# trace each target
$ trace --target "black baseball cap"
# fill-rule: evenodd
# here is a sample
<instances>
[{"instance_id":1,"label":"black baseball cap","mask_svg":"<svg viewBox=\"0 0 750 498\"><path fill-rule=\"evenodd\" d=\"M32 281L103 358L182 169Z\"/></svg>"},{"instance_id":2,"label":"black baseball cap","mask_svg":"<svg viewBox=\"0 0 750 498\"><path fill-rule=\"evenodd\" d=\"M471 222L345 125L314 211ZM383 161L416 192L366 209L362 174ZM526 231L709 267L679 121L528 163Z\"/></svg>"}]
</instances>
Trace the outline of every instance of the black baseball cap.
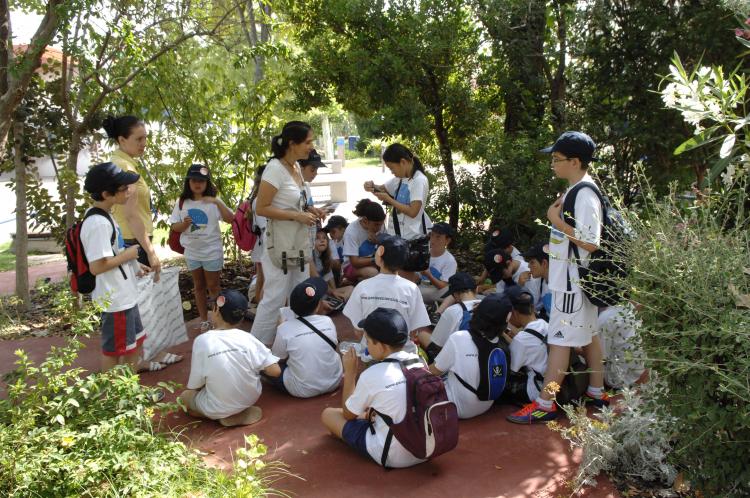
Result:
<instances>
[{"instance_id":1,"label":"black baseball cap","mask_svg":"<svg viewBox=\"0 0 750 498\"><path fill-rule=\"evenodd\" d=\"M307 159L301 160L300 163L301 166L311 166L315 168L324 167L326 165L322 162L322 158L314 148L310 153Z\"/></svg>"},{"instance_id":2,"label":"black baseball cap","mask_svg":"<svg viewBox=\"0 0 750 498\"><path fill-rule=\"evenodd\" d=\"M113 190L121 186L133 184L137 182L141 176L137 173L123 170L112 162L106 162L97 164L90 168L85 177L84 188L87 192L94 194L99 194L105 191Z\"/></svg>"},{"instance_id":3,"label":"black baseball cap","mask_svg":"<svg viewBox=\"0 0 750 498\"><path fill-rule=\"evenodd\" d=\"M324 231L329 232L333 229L339 227L344 228L348 226L348 221L342 216L338 215L334 215L329 218L327 223L323 229Z\"/></svg>"},{"instance_id":4,"label":"black baseball cap","mask_svg":"<svg viewBox=\"0 0 750 498\"><path fill-rule=\"evenodd\" d=\"M484 262L484 266L487 271L492 282L495 283L502 279L503 270L507 267L512 259L511 254L503 249L498 248L496 249L491 249L485 252Z\"/></svg>"},{"instance_id":5,"label":"black baseball cap","mask_svg":"<svg viewBox=\"0 0 750 498\"><path fill-rule=\"evenodd\" d=\"M451 238L451 239L455 238L455 231L451 225L447 223L443 222L437 222L432 227L432 231L441 234L445 235Z\"/></svg>"},{"instance_id":6,"label":"black baseball cap","mask_svg":"<svg viewBox=\"0 0 750 498\"><path fill-rule=\"evenodd\" d=\"M464 272L458 272L449 278L447 291L443 294L443 298L447 297L452 294L469 290L475 290L477 286L472 276Z\"/></svg>"},{"instance_id":7,"label":"black baseball cap","mask_svg":"<svg viewBox=\"0 0 750 498\"><path fill-rule=\"evenodd\" d=\"M378 307L365 318L358 323L357 327L364 330L370 337L378 341L391 346L401 346L405 344L409 337L409 333L408 326L404 318L399 311L389 308Z\"/></svg>"},{"instance_id":8,"label":"black baseball cap","mask_svg":"<svg viewBox=\"0 0 750 498\"><path fill-rule=\"evenodd\" d=\"M566 131L560 135L554 144L539 151L543 153L548 153L559 152L568 158L578 158L587 163L598 159L594 155L596 145L589 135L579 131Z\"/></svg>"},{"instance_id":9,"label":"black baseball cap","mask_svg":"<svg viewBox=\"0 0 750 498\"><path fill-rule=\"evenodd\" d=\"M519 285L514 285L510 286L506 286L504 294L508 297L513 307L520 306L528 306L529 304L533 304L534 300L533 296L530 291L523 287Z\"/></svg>"},{"instance_id":10,"label":"black baseball cap","mask_svg":"<svg viewBox=\"0 0 750 498\"><path fill-rule=\"evenodd\" d=\"M528 250L522 255L527 261L533 259L540 261L549 260L549 250L548 246L546 242L540 242L535 244Z\"/></svg>"},{"instance_id":11,"label":"black baseball cap","mask_svg":"<svg viewBox=\"0 0 750 498\"><path fill-rule=\"evenodd\" d=\"M483 298L474 309L474 315L490 323L496 324L500 327L506 327L509 316L513 309L512 304L509 298L503 294L493 293Z\"/></svg>"},{"instance_id":12,"label":"black baseball cap","mask_svg":"<svg viewBox=\"0 0 750 498\"><path fill-rule=\"evenodd\" d=\"M313 313L317 307L319 302L326 294L328 290L327 282L319 277L311 277L298 284L292 291L289 300L291 310L298 316L307 316Z\"/></svg>"},{"instance_id":13,"label":"black baseball cap","mask_svg":"<svg viewBox=\"0 0 750 498\"><path fill-rule=\"evenodd\" d=\"M208 168L204 165L195 163L191 165L188 169L186 176L186 178L191 179L206 180L207 182L210 178L210 173Z\"/></svg>"},{"instance_id":14,"label":"black baseball cap","mask_svg":"<svg viewBox=\"0 0 750 498\"><path fill-rule=\"evenodd\" d=\"M214 301L218 308L221 317L229 324L237 324L243 319L248 308L248 300L242 293L236 290L227 289L221 291Z\"/></svg>"},{"instance_id":15,"label":"black baseball cap","mask_svg":"<svg viewBox=\"0 0 750 498\"><path fill-rule=\"evenodd\" d=\"M514 243L515 239L511 230L507 228L495 228L490 231L489 236L489 245L493 248L506 248Z\"/></svg>"},{"instance_id":16,"label":"black baseball cap","mask_svg":"<svg viewBox=\"0 0 750 498\"><path fill-rule=\"evenodd\" d=\"M403 268L407 261L408 257L408 243L403 238L385 233L380 233L377 238L377 246L384 246L384 252L382 256L383 261L387 268L393 270L397 270Z\"/></svg>"}]
</instances>

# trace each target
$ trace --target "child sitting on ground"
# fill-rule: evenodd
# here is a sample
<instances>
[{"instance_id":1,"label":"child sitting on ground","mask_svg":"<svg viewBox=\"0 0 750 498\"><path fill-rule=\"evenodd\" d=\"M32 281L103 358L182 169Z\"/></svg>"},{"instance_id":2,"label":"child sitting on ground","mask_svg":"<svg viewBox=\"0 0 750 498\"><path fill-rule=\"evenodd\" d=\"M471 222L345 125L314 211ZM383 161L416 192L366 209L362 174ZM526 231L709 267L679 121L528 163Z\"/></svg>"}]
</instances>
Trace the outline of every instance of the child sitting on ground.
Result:
<instances>
[{"instance_id":1,"label":"child sitting on ground","mask_svg":"<svg viewBox=\"0 0 750 498\"><path fill-rule=\"evenodd\" d=\"M392 308L400 312L406 321L411 332L416 335L419 329L430 326L429 318L418 288L416 284L399 276L397 272L402 269L407 260L408 248L407 242L402 238L382 233L378 238L378 245L374 255L376 263L380 270L379 274L362 282L356 286L343 310L343 314L349 318L358 334L362 333L355 327L376 308ZM416 351L416 345L408 340L407 351ZM362 335L362 344L367 343Z\"/></svg>"},{"instance_id":2,"label":"child sitting on ground","mask_svg":"<svg viewBox=\"0 0 750 498\"><path fill-rule=\"evenodd\" d=\"M468 329L452 333L430 367L431 372L438 376L448 373L445 382L448 399L456 404L459 417L464 419L474 417L487 411L494 403L495 399L483 400L477 395L483 375L494 376L495 372L489 372L486 363L482 372L480 351L475 341L489 342L488 347L496 346L504 350L506 359L510 354L507 349L507 345L500 337L506 330L508 317L513 309L507 297L497 294L490 294L476 305Z\"/></svg>"},{"instance_id":3,"label":"child sitting on ground","mask_svg":"<svg viewBox=\"0 0 750 498\"><path fill-rule=\"evenodd\" d=\"M326 408L321 415L321 420L328 430L363 455L381 464L385 441L390 428L381 416L374 415L372 422L367 419L376 411L389 417L394 421L401 421L407 415L406 396L406 381L399 362L381 362L385 359L393 359L403 362L409 362L408 367L422 368L423 364L417 355L403 351L403 345L409 342L409 329L402 315L394 309L378 307L364 319L355 324L363 330L368 349L372 357L380 362L365 370L357 381L359 361L354 349L350 349L343 357L344 377L341 408ZM394 436L386 456L386 467L399 468L412 466L425 461L414 457Z\"/></svg>"},{"instance_id":4,"label":"child sitting on ground","mask_svg":"<svg viewBox=\"0 0 750 498\"><path fill-rule=\"evenodd\" d=\"M337 287L332 269L333 261L332 256L333 252L327 233L321 228L317 230L313 252L313 260L316 270L317 276L321 277L326 283L328 289L327 294L335 299L322 301L321 313L326 314L341 309L353 290L353 286ZM331 305L334 301L338 304L335 308Z\"/></svg>"},{"instance_id":5,"label":"child sitting on ground","mask_svg":"<svg viewBox=\"0 0 750 498\"><path fill-rule=\"evenodd\" d=\"M449 278L448 290L443 297L451 297L456 303L447 308L440 318L432 333L425 330L419 332L419 342L427 354L429 361L433 360L444 346L450 335L459 330L466 330L468 326L468 321L474 308L480 301L475 292L476 285L473 277L467 273L459 272Z\"/></svg>"},{"instance_id":6,"label":"child sitting on ground","mask_svg":"<svg viewBox=\"0 0 750 498\"><path fill-rule=\"evenodd\" d=\"M641 324L636 316L634 307L630 304L600 308L598 318L599 334L604 360L604 380L608 386L619 389L631 386L641 379L645 371L644 354L640 346L640 339L637 333L637 329Z\"/></svg>"},{"instance_id":7,"label":"child sitting on ground","mask_svg":"<svg viewBox=\"0 0 750 498\"><path fill-rule=\"evenodd\" d=\"M337 351L338 342L336 329L331 319L321 314L322 300L328 289L326 283L320 277L312 277L295 286L290 296L290 307L296 319L285 320L278 328L272 348L272 353L281 359L281 376L270 380L275 387L296 397L307 398L333 391L338 387L342 374L341 360Z\"/></svg>"},{"instance_id":8,"label":"child sitting on ground","mask_svg":"<svg viewBox=\"0 0 750 498\"><path fill-rule=\"evenodd\" d=\"M378 275L378 268L375 262L374 254L378 234L382 233L385 219L385 212L380 204L369 199L362 199L357 204L353 212L359 218L347 226L343 239L344 248L343 252L344 258L342 274L347 280L352 283Z\"/></svg>"},{"instance_id":9,"label":"child sitting on ground","mask_svg":"<svg viewBox=\"0 0 750 498\"><path fill-rule=\"evenodd\" d=\"M450 277L456 273L457 265L455 258L447 249L448 245L452 242L455 236L455 231L448 223L440 222L434 224L430 236L430 257L429 268L421 273L420 290L425 304L429 305L441 300Z\"/></svg>"},{"instance_id":10,"label":"child sitting on ground","mask_svg":"<svg viewBox=\"0 0 750 498\"><path fill-rule=\"evenodd\" d=\"M524 285L531 293L534 298L535 310L538 317L547 320L551 311L552 299L552 294L548 287L549 269L549 257L547 243L539 243L533 246L524 255L529 267L529 272Z\"/></svg>"},{"instance_id":11,"label":"child sitting on ground","mask_svg":"<svg viewBox=\"0 0 750 498\"><path fill-rule=\"evenodd\" d=\"M276 356L251 334L237 328L247 309L248 301L240 292L233 290L223 290L212 304L211 317L215 328L197 337L193 345L191 370L186 390L181 393L180 398L191 416L216 420L223 426L249 425L258 422L262 417L262 410L254 405L261 393L260 371L271 377L279 377L282 372Z\"/></svg>"},{"instance_id":12,"label":"child sitting on ground","mask_svg":"<svg viewBox=\"0 0 750 498\"><path fill-rule=\"evenodd\" d=\"M343 240L344 234L348 226L347 220L343 216L335 215L329 218L327 223L323 229L330 236L330 246L338 258L334 257L333 256L331 264L333 273L336 277L337 283L340 281L342 264L344 257L343 248L344 250Z\"/></svg>"}]
</instances>

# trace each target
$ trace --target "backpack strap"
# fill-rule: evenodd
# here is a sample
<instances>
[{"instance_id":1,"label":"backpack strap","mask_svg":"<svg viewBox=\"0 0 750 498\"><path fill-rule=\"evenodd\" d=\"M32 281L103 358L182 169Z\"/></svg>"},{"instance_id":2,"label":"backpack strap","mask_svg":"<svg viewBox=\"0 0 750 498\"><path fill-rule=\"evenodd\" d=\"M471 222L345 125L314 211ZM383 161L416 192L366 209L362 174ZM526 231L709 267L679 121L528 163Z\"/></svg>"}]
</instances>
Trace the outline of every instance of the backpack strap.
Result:
<instances>
[{"instance_id":1,"label":"backpack strap","mask_svg":"<svg viewBox=\"0 0 750 498\"><path fill-rule=\"evenodd\" d=\"M526 328L522 330L522 332L526 332L532 335L538 339L544 344L547 345L547 337L542 335L541 333L537 331L530 328Z\"/></svg>"},{"instance_id":2,"label":"backpack strap","mask_svg":"<svg viewBox=\"0 0 750 498\"><path fill-rule=\"evenodd\" d=\"M455 372L453 372L457 380L467 389L474 394L478 396L478 390L474 388L463 379ZM481 376L481 371L480 374Z\"/></svg>"},{"instance_id":3,"label":"backpack strap","mask_svg":"<svg viewBox=\"0 0 750 498\"><path fill-rule=\"evenodd\" d=\"M466 306L463 302L459 300L458 303L464 312L468 311L467 307Z\"/></svg>"},{"instance_id":4,"label":"backpack strap","mask_svg":"<svg viewBox=\"0 0 750 498\"><path fill-rule=\"evenodd\" d=\"M391 212L394 224L394 231L397 236L401 237L400 225L398 219L398 215L397 210L394 206L391 210ZM404 180L400 179L396 190L394 194L394 200L398 195L403 181ZM423 222L424 224L424 219Z\"/></svg>"},{"instance_id":5,"label":"backpack strap","mask_svg":"<svg viewBox=\"0 0 750 498\"><path fill-rule=\"evenodd\" d=\"M597 185L591 182L586 181L582 181L572 187L565 197L561 213L564 222L569 225L575 228L575 202L579 191L585 188L592 190L596 195L600 202L602 211L602 227L608 225L607 209L608 203L601 193ZM569 240L569 251L573 253L573 259L576 265L580 268L582 265L579 250L576 244ZM567 292L572 291L569 268L566 269L567 279Z\"/></svg>"},{"instance_id":6,"label":"backpack strap","mask_svg":"<svg viewBox=\"0 0 750 498\"><path fill-rule=\"evenodd\" d=\"M303 323L320 337L328 343L328 345L332 347L335 352L337 350L337 346L330 338L326 336L304 318L298 315L297 319Z\"/></svg>"},{"instance_id":7,"label":"backpack strap","mask_svg":"<svg viewBox=\"0 0 750 498\"><path fill-rule=\"evenodd\" d=\"M115 240L117 231L114 222L108 212L100 208L96 207L91 207L85 214L83 220L84 221L91 216L96 215L101 216L105 218L109 221L112 228L112 234L110 238L110 245L114 248ZM127 280L128 278L122 266L123 265L117 265L124 279Z\"/></svg>"}]
</instances>

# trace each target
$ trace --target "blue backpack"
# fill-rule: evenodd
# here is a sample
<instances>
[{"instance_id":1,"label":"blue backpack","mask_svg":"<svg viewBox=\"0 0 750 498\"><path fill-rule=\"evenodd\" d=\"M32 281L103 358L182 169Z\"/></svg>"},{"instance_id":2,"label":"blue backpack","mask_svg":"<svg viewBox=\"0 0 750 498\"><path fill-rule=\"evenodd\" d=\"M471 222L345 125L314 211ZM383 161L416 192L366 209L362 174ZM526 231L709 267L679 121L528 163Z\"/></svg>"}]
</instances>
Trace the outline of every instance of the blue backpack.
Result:
<instances>
[{"instance_id":1,"label":"blue backpack","mask_svg":"<svg viewBox=\"0 0 750 498\"><path fill-rule=\"evenodd\" d=\"M469 331L473 341L477 348L480 373L480 381L478 387L475 389L458 375L454 375L463 386L476 395L479 400L484 401L497 400L503 393L507 382L510 353L502 338L495 344L479 334Z\"/></svg>"},{"instance_id":2,"label":"blue backpack","mask_svg":"<svg viewBox=\"0 0 750 498\"><path fill-rule=\"evenodd\" d=\"M472 311L468 310L465 304L461 301L458 302L463 311L462 319L459 325L458 330L469 330L469 326L473 313Z\"/></svg>"}]
</instances>

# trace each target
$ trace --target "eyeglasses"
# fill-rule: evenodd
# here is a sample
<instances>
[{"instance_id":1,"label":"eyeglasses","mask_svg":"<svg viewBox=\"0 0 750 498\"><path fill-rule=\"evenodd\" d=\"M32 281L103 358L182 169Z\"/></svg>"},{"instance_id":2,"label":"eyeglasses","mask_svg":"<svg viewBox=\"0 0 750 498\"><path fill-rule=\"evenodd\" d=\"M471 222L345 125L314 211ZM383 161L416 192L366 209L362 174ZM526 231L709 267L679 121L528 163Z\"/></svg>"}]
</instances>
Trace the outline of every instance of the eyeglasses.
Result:
<instances>
[{"instance_id":1,"label":"eyeglasses","mask_svg":"<svg viewBox=\"0 0 750 498\"><path fill-rule=\"evenodd\" d=\"M560 158L552 157L551 162L554 164L571 160L571 158Z\"/></svg>"}]
</instances>

